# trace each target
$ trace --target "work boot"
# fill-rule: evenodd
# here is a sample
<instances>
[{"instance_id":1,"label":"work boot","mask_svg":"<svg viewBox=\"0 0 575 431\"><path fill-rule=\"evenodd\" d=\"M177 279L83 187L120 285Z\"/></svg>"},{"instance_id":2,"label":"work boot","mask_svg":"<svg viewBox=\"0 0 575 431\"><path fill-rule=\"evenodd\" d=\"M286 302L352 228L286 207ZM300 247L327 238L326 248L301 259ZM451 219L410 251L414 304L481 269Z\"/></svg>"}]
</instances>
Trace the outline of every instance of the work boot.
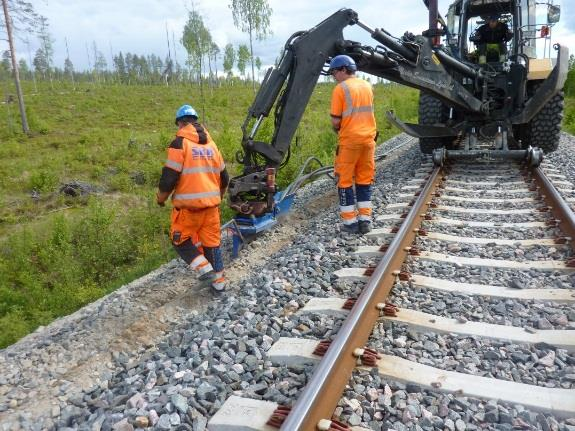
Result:
<instances>
[{"instance_id":1,"label":"work boot","mask_svg":"<svg viewBox=\"0 0 575 431\"><path fill-rule=\"evenodd\" d=\"M358 228L360 234L366 234L372 230L371 226L371 222L366 220L361 220L360 219Z\"/></svg>"},{"instance_id":2,"label":"work boot","mask_svg":"<svg viewBox=\"0 0 575 431\"><path fill-rule=\"evenodd\" d=\"M203 255L199 255L190 263L190 267L197 273L200 280L205 280L209 279L213 277L213 267Z\"/></svg>"},{"instance_id":3,"label":"work boot","mask_svg":"<svg viewBox=\"0 0 575 431\"><path fill-rule=\"evenodd\" d=\"M358 224L356 221L355 223L349 224L342 224L341 229L342 232L352 233L353 234L357 234L359 231Z\"/></svg>"},{"instance_id":4,"label":"work boot","mask_svg":"<svg viewBox=\"0 0 575 431\"><path fill-rule=\"evenodd\" d=\"M212 270L210 270L210 271L199 274L198 279L201 281L214 281L216 277L216 273Z\"/></svg>"},{"instance_id":5,"label":"work boot","mask_svg":"<svg viewBox=\"0 0 575 431\"><path fill-rule=\"evenodd\" d=\"M223 271L217 273L213 273L215 277L214 278L211 285L214 292L219 293L223 292L225 289L227 284L223 274Z\"/></svg>"}]
</instances>

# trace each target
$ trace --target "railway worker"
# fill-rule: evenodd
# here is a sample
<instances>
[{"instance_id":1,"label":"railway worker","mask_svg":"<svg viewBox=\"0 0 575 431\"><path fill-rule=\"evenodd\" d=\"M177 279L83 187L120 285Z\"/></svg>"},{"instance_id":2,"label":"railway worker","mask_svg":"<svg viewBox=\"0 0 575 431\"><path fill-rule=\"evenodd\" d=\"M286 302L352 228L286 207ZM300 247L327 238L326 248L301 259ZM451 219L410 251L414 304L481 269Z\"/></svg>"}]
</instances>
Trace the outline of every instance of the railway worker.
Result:
<instances>
[{"instance_id":1,"label":"railway worker","mask_svg":"<svg viewBox=\"0 0 575 431\"><path fill-rule=\"evenodd\" d=\"M371 201L372 183L374 179L375 168L374 155L375 150L376 126L373 103L373 93L371 85L366 81L355 76L357 67L353 59L346 55L337 55L330 61L329 71L338 83L332 92L331 107L331 120L334 131L338 134L338 145L336 153L334 170L338 180L338 190L342 231L365 234L371 230L372 205Z\"/></svg>"},{"instance_id":2,"label":"railway worker","mask_svg":"<svg viewBox=\"0 0 575 431\"><path fill-rule=\"evenodd\" d=\"M225 289L225 283L223 263L220 247L220 220L219 205L229 183L229 177L222 155L206 129L199 123L196 111L189 105L183 105L178 109L175 120L178 130L167 151L167 159L162 171L156 198L161 207L171 194L173 206L171 216L170 238L178 254L199 276L200 280L210 280L213 290L220 292ZM200 250L196 240L202 245Z\"/></svg>"},{"instance_id":3,"label":"railway worker","mask_svg":"<svg viewBox=\"0 0 575 431\"><path fill-rule=\"evenodd\" d=\"M513 36L506 23L499 20L499 15L490 15L486 23L479 27L471 39L478 47L479 59L479 64L485 64L487 60L494 61L504 62L506 57L507 49L506 43L511 40Z\"/></svg>"}]
</instances>

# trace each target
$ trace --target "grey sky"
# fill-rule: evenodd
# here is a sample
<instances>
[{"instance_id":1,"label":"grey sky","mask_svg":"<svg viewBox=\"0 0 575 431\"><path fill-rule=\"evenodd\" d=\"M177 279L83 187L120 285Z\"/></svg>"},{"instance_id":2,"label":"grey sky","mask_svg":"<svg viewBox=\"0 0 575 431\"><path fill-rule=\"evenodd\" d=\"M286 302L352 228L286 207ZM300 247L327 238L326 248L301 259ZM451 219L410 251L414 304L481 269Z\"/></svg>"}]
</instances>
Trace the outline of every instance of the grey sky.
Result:
<instances>
[{"instance_id":1,"label":"grey sky","mask_svg":"<svg viewBox=\"0 0 575 431\"><path fill-rule=\"evenodd\" d=\"M178 61L182 64L186 53L179 41L186 20L189 1L181 0L40 0L34 3L37 11L48 18L50 32L54 39L54 64L62 67L66 54L64 39L68 39L71 60L77 69L85 69L88 65L87 45L92 62L92 45L94 41L110 65L111 53L130 52L140 55L153 53L164 58L167 54L166 25L172 45L172 32L175 37ZM357 11L361 20L373 27L384 28L399 37L407 30L419 33L427 26L427 12L421 0L365 0L349 1L327 0L316 1L302 0L268 0L273 10L272 25L273 36L264 41L254 43L254 54L261 57L263 65L271 64L278 55L287 38L296 31L310 28L340 8L351 7ZM196 8L202 15L216 43L223 49L226 43L238 44L248 42L248 37L234 27L228 0L195 0ZM563 3L562 22L554 30L555 40L566 45L575 53L575 9L566 7ZM345 37L374 45L374 43L364 31L355 26L345 31ZM27 46L20 41L17 47L20 57L28 58ZM451 0L440 0L440 11L444 14ZM31 36L30 49L33 55L38 46L36 38Z\"/></svg>"}]
</instances>

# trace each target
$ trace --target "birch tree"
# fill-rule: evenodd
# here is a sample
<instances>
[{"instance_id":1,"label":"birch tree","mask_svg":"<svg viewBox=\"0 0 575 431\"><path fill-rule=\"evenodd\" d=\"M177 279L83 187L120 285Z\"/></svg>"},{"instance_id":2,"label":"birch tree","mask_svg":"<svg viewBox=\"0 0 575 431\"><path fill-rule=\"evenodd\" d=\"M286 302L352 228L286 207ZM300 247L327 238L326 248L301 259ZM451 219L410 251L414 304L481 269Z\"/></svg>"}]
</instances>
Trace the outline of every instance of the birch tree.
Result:
<instances>
[{"instance_id":1,"label":"birch tree","mask_svg":"<svg viewBox=\"0 0 575 431\"><path fill-rule=\"evenodd\" d=\"M228 79L232 77L232 70L234 65L236 61L236 53L232 44L228 43L224 49L224 53L223 66L225 74Z\"/></svg>"},{"instance_id":2,"label":"birch tree","mask_svg":"<svg viewBox=\"0 0 575 431\"><path fill-rule=\"evenodd\" d=\"M212 45L212 39L209 30L205 27L202 16L196 11L193 10L189 12L188 20L184 28L183 35L181 41L188 54L188 64L196 71L198 80L201 82L201 76L205 62L204 58L209 55Z\"/></svg>"},{"instance_id":3,"label":"birch tree","mask_svg":"<svg viewBox=\"0 0 575 431\"><path fill-rule=\"evenodd\" d=\"M255 62L253 50L253 41L254 37L258 40L262 40L271 34L270 23L270 19L272 12L267 0L231 0L230 6L232 13L235 26L242 31L249 34L249 48L251 63L253 88L255 93Z\"/></svg>"},{"instance_id":4,"label":"birch tree","mask_svg":"<svg viewBox=\"0 0 575 431\"><path fill-rule=\"evenodd\" d=\"M245 44L241 44L238 48L237 61L237 65L238 69L245 80L245 77L246 67L247 63L250 58L250 53L248 48Z\"/></svg>"}]
</instances>

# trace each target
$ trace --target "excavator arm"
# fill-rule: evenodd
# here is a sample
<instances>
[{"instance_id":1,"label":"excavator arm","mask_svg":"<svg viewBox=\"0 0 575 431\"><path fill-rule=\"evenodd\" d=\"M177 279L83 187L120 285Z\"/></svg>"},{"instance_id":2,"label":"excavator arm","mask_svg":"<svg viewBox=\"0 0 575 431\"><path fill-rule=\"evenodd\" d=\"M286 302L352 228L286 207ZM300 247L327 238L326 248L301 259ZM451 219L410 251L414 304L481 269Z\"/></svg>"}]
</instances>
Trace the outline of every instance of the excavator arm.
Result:
<instances>
[{"instance_id":1,"label":"excavator arm","mask_svg":"<svg viewBox=\"0 0 575 431\"><path fill-rule=\"evenodd\" d=\"M311 29L293 34L286 44L281 60L277 66L268 70L245 120L242 127L242 150L236 156L238 162L244 165L243 175L231 179L229 188L230 206L240 214L249 215L258 215L272 210L273 201L269 198L275 191L275 186L271 185L270 178L289 156L290 145L306 107L327 60L337 54L337 42L343 40L343 28L357 23L357 13L350 9L342 9ZM256 140L256 134L263 120L270 115L274 107L274 133L269 143Z\"/></svg>"},{"instance_id":2,"label":"excavator arm","mask_svg":"<svg viewBox=\"0 0 575 431\"><path fill-rule=\"evenodd\" d=\"M244 165L248 167L254 154L262 155L271 166L277 166L283 161L318 79L327 60L338 53L336 43L343 39L343 28L357 22L357 14L351 9L342 9L308 31L295 33L286 44L283 55L277 67L269 69L250 109L242 128L243 134L242 145L245 154ZM275 113L275 131L270 143L254 141L254 137L262 120L269 115L278 97Z\"/></svg>"},{"instance_id":3,"label":"excavator arm","mask_svg":"<svg viewBox=\"0 0 575 431\"><path fill-rule=\"evenodd\" d=\"M449 105L475 116L484 115L485 104L458 82L455 76L464 76L478 88L488 79L480 68L464 63L441 50L436 43L438 30L426 36L414 36L406 33L401 39L395 38L383 29L372 29L360 21L356 12L350 9L341 9L310 30L295 33L286 43L283 55L278 65L268 70L254 101L243 124L242 150L235 156L244 168L242 175L232 178L229 189L230 207L241 214L258 216L273 210L275 187L274 173L289 159L290 145L318 79L330 58L339 54L347 54L355 60L359 70L395 82L428 92L439 98ZM358 25L369 33L380 45L374 47L343 39L343 29L350 25ZM398 127L409 127L412 133L427 136L441 136L458 134L457 125L453 128L422 125L405 125L397 120ZM273 135L269 142L258 141L255 136L264 119L273 112L275 122Z\"/></svg>"}]
</instances>

